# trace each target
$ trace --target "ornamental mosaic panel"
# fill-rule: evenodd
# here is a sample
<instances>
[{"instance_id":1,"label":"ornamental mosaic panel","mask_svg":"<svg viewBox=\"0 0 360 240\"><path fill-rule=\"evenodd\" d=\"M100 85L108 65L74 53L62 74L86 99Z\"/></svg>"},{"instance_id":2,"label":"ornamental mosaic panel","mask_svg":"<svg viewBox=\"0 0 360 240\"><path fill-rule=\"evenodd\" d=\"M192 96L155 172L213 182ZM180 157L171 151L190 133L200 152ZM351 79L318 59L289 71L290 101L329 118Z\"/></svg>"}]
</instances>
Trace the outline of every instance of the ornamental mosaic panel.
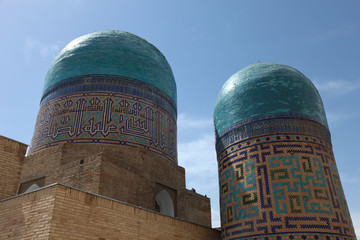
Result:
<instances>
[{"instance_id":1,"label":"ornamental mosaic panel","mask_svg":"<svg viewBox=\"0 0 360 240\"><path fill-rule=\"evenodd\" d=\"M249 119L235 123L231 126L226 129L220 136L217 136L216 150L219 152L227 146L235 142L243 140L253 136L256 136L274 133L274 132L279 133L283 132L286 133L298 133L316 136L318 136L330 142L331 140L330 134L328 128L314 120L314 119L308 116L299 114L291 113L293 114L285 113L278 113L274 114L267 114L264 116L259 116Z\"/></svg>"},{"instance_id":2,"label":"ornamental mosaic panel","mask_svg":"<svg viewBox=\"0 0 360 240\"><path fill-rule=\"evenodd\" d=\"M223 239L242 239L246 240L265 239L349 239L356 239L331 147L330 143L322 139L307 135L299 135L273 134L255 137L230 145L218 154L222 233Z\"/></svg>"},{"instance_id":3,"label":"ornamental mosaic panel","mask_svg":"<svg viewBox=\"0 0 360 240\"><path fill-rule=\"evenodd\" d=\"M163 108L149 100L129 94L112 92L87 92L73 93L55 98L49 101L41 107L37 119L33 138L31 144L30 154L42 149L64 143L101 143L123 145L136 147L141 147L165 157L177 164L176 135L176 122L173 116Z\"/></svg>"},{"instance_id":4,"label":"ornamental mosaic panel","mask_svg":"<svg viewBox=\"0 0 360 240\"><path fill-rule=\"evenodd\" d=\"M62 80L62 81L55 84L48 88L44 93L41 100L41 107L54 99L68 94L80 92L91 92L95 91L116 92L146 99L154 103L168 112L176 119L176 104L171 97L159 89L151 85L132 78L122 76L102 74L91 74L87 75L77 76Z\"/></svg>"}]
</instances>

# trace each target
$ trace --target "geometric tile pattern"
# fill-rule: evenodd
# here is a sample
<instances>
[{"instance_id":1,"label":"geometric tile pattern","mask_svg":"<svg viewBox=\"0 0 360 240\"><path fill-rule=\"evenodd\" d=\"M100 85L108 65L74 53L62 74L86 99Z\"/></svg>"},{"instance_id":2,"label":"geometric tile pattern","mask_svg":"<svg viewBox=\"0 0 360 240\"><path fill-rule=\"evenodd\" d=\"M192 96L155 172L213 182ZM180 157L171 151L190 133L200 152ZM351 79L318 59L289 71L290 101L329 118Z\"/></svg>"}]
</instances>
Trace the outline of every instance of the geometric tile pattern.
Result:
<instances>
[{"instance_id":1,"label":"geometric tile pattern","mask_svg":"<svg viewBox=\"0 0 360 240\"><path fill-rule=\"evenodd\" d=\"M109 91L114 92L121 93L149 100L167 111L176 119L176 104L171 97L159 89L151 85L133 78L115 75L99 74L89 74L87 75L77 76L62 80L63 81L57 83L46 89L41 100L41 107L50 101L56 98L73 93L84 92L102 91L109 92Z\"/></svg>"},{"instance_id":2,"label":"geometric tile pattern","mask_svg":"<svg viewBox=\"0 0 360 240\"><path fill-rule=\"evenodd\" d=\"M217 136L216 150L219 152L226 147L236 142L256 136L277 133L299 133L313 136L317 136L325 140L331 141L330 134L326 124L321 124L318 119L315 120L308 116L301 114L291 113L273 113L264 115L258 116L235 123L223 131L225 132L220 135L222 136Z\"/></svg>"},{"instance_id":3,"label":"geometric tile pattern","mask_svg":"<svg viewBox=\"0 0 360 240\"><path fill-rule=\"evenodd\" d=\"M282 133L257 136L230 145L218 154L219 179L222 229L222 235L223 239L356 239L354 231L337 170L330 142L326 140L309 135L287 134Z\"/></svg>"},{"instance_id":4,"label":"geometric tile pattern","mask_svg":"<svg viewBox=\"0 0 360 240\"><path fill-rule=\"evenodd\" d=\"M61 95L44 103L39 112L37 119L33 138L31 142L30 153L33 153L42 149L64 143L102 143L142 147L167 158L177 164L176 121L171 114L163 108L148 99L125 93L115 92L110 89L107 91L99 91L93 86L92 91L85 91Z\"/></svg>"},{"instance_id":5,"label":"geometric tile pattern","mask_svg":"<svg viewBox=\"0 0 360 240\"><path fill-rule=\"evenodd\" d=\"M314 233L310 233L306 232L307 233L300 233L280 234L269 234L265 236L264 235L254 236L239 238L231 238L229 239L244 240L357 240L357 238L352 236L349 236L351 237L335 234Z\"/></svg>"}]
</instances>

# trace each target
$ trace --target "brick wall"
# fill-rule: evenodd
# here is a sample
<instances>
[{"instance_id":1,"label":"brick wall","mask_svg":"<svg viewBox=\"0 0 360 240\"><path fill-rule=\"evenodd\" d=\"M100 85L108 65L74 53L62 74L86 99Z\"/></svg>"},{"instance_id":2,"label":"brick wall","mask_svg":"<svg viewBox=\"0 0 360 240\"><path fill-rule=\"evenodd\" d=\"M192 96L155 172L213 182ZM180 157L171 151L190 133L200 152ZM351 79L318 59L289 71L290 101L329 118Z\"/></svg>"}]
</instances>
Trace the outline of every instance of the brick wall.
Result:
<instances>
[{"instance_id":1,"label":"brick wall","mask_svg":"<svg viewBox=\"0 0 360 240\"><path fill-rule=\"evenodd\" d=\"M102 240L117 239L137 239L178 240L182 239L191 240L216 240L220 239L220 231L169 217L136 207L89 193L81 191L62 185L56 184L40 190L0 202L0 211L6 213L0 215L0 239L87 239Z\"/></svg>"},{"instance_id":2,"label":"brick wall","mask_svg":"<svg viewBox=\"0 0 360 240\"><path fill-rule=\"evenodd\" d=\"M179 192L179 203L178 207L179 213L178 218L185 219L189 221L201 224L207 226L211 226L211 212L210 199L195 192L187 189L183 189L183 190Z\"/></svg>"},{"instance_id":3,"label":"brick wall","mask_svg":"<svg viewBox=\"0 0 360 240\"><path fill-rule=\"evenodd\" d=\"M91 156L73 161L66 164L61 165L57 168L54 169L52 173L46 176L46 185L58 182L80 189L98 194L99 192L100 171L100 167L102 160L101 154L96 154Z\"/></svg>"},{"instance_id":4,"label":"brick wall","mask_svg":"<svg viewBox=\"0 0 360 240\"><path fill-rule=\"evenodd\" d=\"M54 170L59 168L61 165L61 161L63 149L63 146L59 146L51 148L44 150L42 150L34 154L29 155L25 158L24 162L23 169L20 180L21 183L25 183L32 180L42 178L53 174ZM46 181L45 184L49 184Z\"/></svg>"},{"instance_id":5,"label":"brick wall","mask_svg":"<svg viewBox=\"0 0 360 240\"><path fill-rule=\"evenodd\" d=\"M0 199L1 199L13 196L17 194L22 167L27 147L27 145L5 137L0 136Z\"/></svg>"},{"instance_id":6,"label":"brick wall","mask_svg":"<svg viewBox=\"0 0 360 240\"><path fill-rule=\"evenodd\" d=\"M154 153L135 147L120 146L104 144L65 144L58 146L46 149L26 157L24 167L21 178L22 188L25 191L26 186L30 186L35 180L44 179L44 184L39 187L58 182L80 189L115 199L151 210L155 210L155 198L158 193L164 189L168 192L172 199L176 217L207 226L211 226L210 199L185 189L185 169Z\"/></svg>"},{"instance_id":7,"label":"brick wall","mask_svg":"<svg viewBox=\"0 0 360 240\"><path fill-rule=\"evenodd\" d=\"M46 188L42 190L33 192L8 199L0 201L0 239L49 239L50 228L54 205L55 195L57 189L53 187L54 188Z\"/></svg>"}]
</instances>

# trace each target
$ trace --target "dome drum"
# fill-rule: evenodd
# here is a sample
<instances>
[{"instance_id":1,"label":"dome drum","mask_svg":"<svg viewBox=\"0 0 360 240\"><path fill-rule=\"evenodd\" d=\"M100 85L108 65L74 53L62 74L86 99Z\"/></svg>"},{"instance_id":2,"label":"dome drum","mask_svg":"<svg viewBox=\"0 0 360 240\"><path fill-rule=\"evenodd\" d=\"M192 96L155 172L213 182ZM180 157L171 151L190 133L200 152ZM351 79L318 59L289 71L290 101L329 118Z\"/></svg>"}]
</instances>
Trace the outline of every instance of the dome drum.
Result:
<instances>
[{"instance_id":1,"label":"dome drum","mask_svg":"<svg viewBox=\"0 0 360 240\"><path fill-rule=\"evenodd\" d=\"M44 93L40 105L41 107L53 99L64 95L78 92L99 91L108 92L108 91L131 95L146 99L167 110L175 120L177 118L176 103L169 96L159 89L149 84L127 77L112 75L90 74L92 75L77 76L62 81L48 88Z\"/></svg>"},{"instance_id":2,"label":"dome drum","mask_svg":"<svg viewBox=\"0 0 360 240\"><path fill-rule=\"evenodd\" d=\"M257 63L249 66L230 77L221 90L215 107L214 118L216 138L216 148L218 152L237 141L256 136L274 133L304 133L316 136L326 141L331 141L324 109L320 96L316 88L308 78L294 68L285 65L270 63Z\"/></svg>"},{"instance_id":3,"label":"dome drum","mask_svg":"<svg viewBox=\"0 0 360 240\"><path fill-rule=\"evenodd\" d=\"M317 236L329 236L333 239L346 239L354 233L332 150L331 139L322 102L318 92L310 80L298 71L288 66L271 63L259 63L247 67L232 76L224 85L217 100L214 115L217 157L219 172L221 228L222 239L254 239L262 238L291 239L301 232L302 238L313 239ZM336 221L341 215L344 221Z\"/></svg>"},{"instance_id":4,"label":"dome drum","mask_svg":"<svg viewBox=\"0 0 360 240\"><path fill-rule=\"evenodd\" d=\"M216 136L216 151L219 153L228 146L229 146L236 142L251 138L251 137L271 134L275 133L284 134L294 133L292 134L305 134L315 136L330 144L331 140L331 136L328 128L307 116L294 114L271 114L271 115L255 117L246 121L238 122L232 125L223 132L221 136Z\"/></svg>"},{"instance_id":5,"label":"dome drum","mask_svg":"<svg viewBox=\"0 0 360 240\"><path fill-rule=\"evenodd\" d=\"M119 31L103 31L86 35L71 42L60 52L51 65L47 75L39 113L30 147L29 154L51 147L66 143L74 144L80 143L111 144L142 148L154 152L176 164L177 164L176 85L171 69L164 56L152 45L143 39L132 34Z\"/></svg>"}]
</instances>

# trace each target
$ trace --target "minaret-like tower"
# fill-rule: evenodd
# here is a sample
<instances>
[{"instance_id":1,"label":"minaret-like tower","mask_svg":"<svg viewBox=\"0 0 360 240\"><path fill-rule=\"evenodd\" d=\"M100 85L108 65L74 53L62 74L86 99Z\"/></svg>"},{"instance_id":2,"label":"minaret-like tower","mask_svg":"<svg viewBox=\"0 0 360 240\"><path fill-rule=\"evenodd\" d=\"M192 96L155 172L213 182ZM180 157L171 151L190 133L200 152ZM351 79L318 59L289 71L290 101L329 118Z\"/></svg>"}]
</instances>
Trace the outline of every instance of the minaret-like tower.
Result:
<instances>
[{"instance_id":1,"label":"minaret-like tower","mask_svg":"<svg viewBox=\"0 0 360 240\"><path fill-rule=\"evenodd\" d=\"M233 75L224 85L217 99L214 116L219 177L222 239L272 239L276 240L295 239L356 239L352 223L332 151L331 138L322 101L317 90L310 80L297 70L288 66L271 63L258 63L247 67Z\"/></svg>"}]
</instances>

